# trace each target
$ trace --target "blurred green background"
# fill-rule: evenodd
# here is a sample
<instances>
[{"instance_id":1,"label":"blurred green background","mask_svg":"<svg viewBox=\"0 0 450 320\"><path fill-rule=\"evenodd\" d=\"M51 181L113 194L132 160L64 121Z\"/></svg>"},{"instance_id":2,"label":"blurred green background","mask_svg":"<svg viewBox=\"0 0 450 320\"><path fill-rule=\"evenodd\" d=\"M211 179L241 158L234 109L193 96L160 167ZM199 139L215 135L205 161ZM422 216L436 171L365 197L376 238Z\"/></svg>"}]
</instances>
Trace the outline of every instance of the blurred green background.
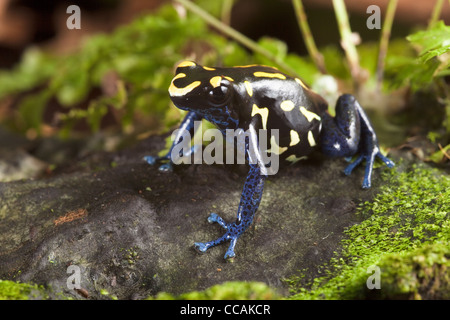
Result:
<instances>
[{"instance_id":1,"label":"blurred green background","mask_svg":"<svg viewBox=\"0 0 450 320\"><path fill-rule=\"evenodd\" d=\"M45 137L74 138L98 132L131 135L142 138L152 134L168 132L182 118L182 112L170 104L167 92L175 66L180 60L191 59L205 65L228 66L256 63L276 65L273 61L262 55L249 50L235 40L212 28L198 15L171 1L140 1L106 0L60 1L4 0L0 6L0 125L8 130L22 135L31 141ZM306 50L305 43L299 28L292 2L287 0L228 0L214 1L198 0L194 2L202 9L253 40L304 79L303 80L329 99L331 107L339 93L350 92L356 95L364 107L382 114L381 122L387 131L386 136L381 127L382 144L393 146L410 136L412 126L435 145L434 152L441 152L438 161L447 160L438 145L444 147L449 144L450 125L447 118L450 113L448 81L450 59L448 42L450 9L449 1L398 1L387 54L384 60L384 76L381 91L376 86L377 63L381 30L367 28L366 23L369 15L367 8L373 1L345 0L351 28L355 35L361 75L358 79L352 78L349 64L341 45L341 39L332 0L304 0L303 4L311 31L317 46L324 59L327 74L333 76L336 88L326 82ZM81 29L68 29L65 24L70 15L65 10L74 3L81 8ZM427 107L417 108L415 95L418 91L429 96ZM431 26L430 20L438 3L442 3L437 20L445 19ZM389 1L377 1L383 22ZM375 126L378 120L374 115Z\"/></svg>"}]
</instances>

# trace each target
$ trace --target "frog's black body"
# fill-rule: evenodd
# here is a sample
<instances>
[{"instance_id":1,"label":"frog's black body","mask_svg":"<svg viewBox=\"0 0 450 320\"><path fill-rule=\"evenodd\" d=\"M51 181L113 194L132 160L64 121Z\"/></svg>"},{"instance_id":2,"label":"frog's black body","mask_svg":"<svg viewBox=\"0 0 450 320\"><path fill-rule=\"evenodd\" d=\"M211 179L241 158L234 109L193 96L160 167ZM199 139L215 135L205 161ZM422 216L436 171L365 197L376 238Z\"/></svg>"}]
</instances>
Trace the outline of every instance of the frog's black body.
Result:
<instances>
[{"instance_id":1,"label":"frog's black body","mask_svg":"<svg viewBox=\"0 0 450 320\"><path fill-rule=\"evenodd\" d=\"M214 212L207 220L217 222L226 229L226 233L216 240L206 243L195 243L196 248L203 252L209 248L225 241L231 242L224 258L234 257L234 249L237 239L251 224L260 202L267 173L266 165L262 160L261 150L255 151L255 159L251 158L252 141L258 143L258 134L260 129L279 129L279 140L270 139L268 152L277 154L280 158L294 163L318 147L327 155L337 157L349 157L359 153L358 158L344 170L347 175L365 158L366 169L363 187L369 188L374 158L378 157L390 167L394 165L392 161L380 154L375 133L365 113L353 96L345 94L339 98L336 107L336 117L332 117L328 114L326 101L304 85L300 79L290 77L274 68L263 66L250 66L227 68L212 68L200 66L193 62L186 61L179 64L174 78L169 88L170 97L178 108L189 111L182 123L178 134L169 153L163 157L145 157L150 164L163 160L170 161L161 165L160 170L170 170L172 165L171 160L171 152L174 146L181 142L183 130L188 130L192 136L194 129L194 121L204 119L214 123L224 135L227 129L242 129L250 134L245 143L245 150L250 167L242 194L236 221L228 224Z\"/></svg>"},{"instance_id":2,"label":"frog's black body","mask_svg":"<svg viewBox=\"0 0 450 320\"><path fill-rule=\"evenodd\" d=\"M202 66L194 65L177 69L177 74L196 73L195 80L201 83L187 95L171 97L176 106L182 109L193 111L198 115L217 125L220 130L241 128L247 130L254 114L260 114L261 120L257 129L279 129L279 146L288 148L287 152L282 152L280 156L285 159L294 154L299 157L309 154L315 146L308 143L291 143L291 130L297 132L300 141L307 141L310 134L309 140L319 140L321 123L318 116L327 109L327 103L319 95L307 89L299 79L292 78L271 67L259 66L252 66L229 68L207 68L215 70L205 70ZM226 86L230 96L225 108L221 106L214 108L205 98L210 90L214 90L210 80L221 76L221 86ZM191 77L183 77L175 80L173 84L178 88L184 88L193 82ZM298 107L286 112L293 106L302 106L309 117L313 117L310 122ZM265 77L268 75L276 76ZM220 90L219 86L215 88Z\"/></svg>"}]
</instances>

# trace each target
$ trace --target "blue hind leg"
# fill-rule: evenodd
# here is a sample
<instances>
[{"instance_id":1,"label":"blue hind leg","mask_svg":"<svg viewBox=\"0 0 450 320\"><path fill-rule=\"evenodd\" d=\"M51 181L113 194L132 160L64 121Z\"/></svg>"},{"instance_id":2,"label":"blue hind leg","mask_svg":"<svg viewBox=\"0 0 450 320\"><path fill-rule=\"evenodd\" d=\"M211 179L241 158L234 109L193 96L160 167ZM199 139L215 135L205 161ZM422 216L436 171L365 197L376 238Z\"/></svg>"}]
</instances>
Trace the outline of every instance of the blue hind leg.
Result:
<instances>
[{"instance_id":1,"label":"blue hind leg","mask_svg":"<svg viewBox=\"0 0 450 320\"><path fill-rule=\"evenodd\" d=\"M336 115L333 119L328 113L323 113L322 118L323 128L321 134L321 142L322 152L328 156L337 157L351 157L358 154L356 160L345 168L344 173L349 176L354 168L358 166L364 159L366 163L364 178L362 185L363 188L370 188L373 166L376 158L380 159L390 168L394 166L394 162L381 154L380 151L376 134L366 114L353 95L345 94L338 99L336 107Z\"/></svg>"},{"instance_id":2,"label":"blue hind leg","mask_svg":"<svg viewBox=\"0 0 450 320\"><path fill-rule=\"evenodd\" d=\"M179 130L169 151L165 155L160 157L154 156L145 156L144 159L148 164L152 165L163 162L168 161L168 162L161 164L158 169L161 171L173 171L173 166L172 157L171 155L174 147L178 144L182 142L185 134L189 133L191 138L194 135L195 127L194 125L195 121L199 121L203 118L196 113L191 110L185 117L180 125ZM195 144L186 155L185 153L183 156L188 156L196 150Z\"/></svg>"}]
</instances>

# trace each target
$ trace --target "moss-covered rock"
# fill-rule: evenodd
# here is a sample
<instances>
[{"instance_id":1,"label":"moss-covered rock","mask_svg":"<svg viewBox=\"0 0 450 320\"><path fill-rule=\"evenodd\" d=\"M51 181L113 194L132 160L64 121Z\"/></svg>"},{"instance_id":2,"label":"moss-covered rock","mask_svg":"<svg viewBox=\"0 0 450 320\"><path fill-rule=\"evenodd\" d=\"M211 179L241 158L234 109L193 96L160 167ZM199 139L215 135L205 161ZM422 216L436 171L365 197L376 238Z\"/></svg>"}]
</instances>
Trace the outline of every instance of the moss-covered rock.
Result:
<instances>
[{"instance_id":1,"label":"moss-covered rock","mask_svg":"<svg viewBox=\"0 0 450 320\"><path fill-rule=\"evenodd\" d=\"M0 280L0 300L19 300L38 299L42 299L46 298L44 287L33 284L23 283L13 282L15 281Z\"/></svg>"},{"instance_id":2,"label":"moss-covered rock","mask_svg":"<svg viewBox=\"0 0 450 320\"><path fill-rule=\"evenodd\" d=\"M45 178L0 183L0 279L18 281L43 286L48 297L54 299L118 299L154 297L184 299L225 297L250 295L256 283L264 283L281 296L297 299L342 299L447 298L448 294L447 248L450 241L449 211L449 177L444 172L403 162L392 170L382 167L375 169L372 189L361 190L362 169L358 168L350 178L343 175L344 161L316 158L285 169L269 179L254 224L238 241L236 263L226 263L223 257L226 247L219 246L200 256L193 248L194 241L210 240L222 234L220 227L208 224L206 219L210 212L218 212L230 221L234 219L246 170L235 166L201 165L180 166L172 173L162 173L142 160L145 154L156 154L165 144L162 138L155 137L118 152L96 152L59 167ZM67 287L68 269L71 265L79 266L81 289L76 291ZM381 289L368 289L367 280L378 269Z\"/></svg>"},{"instance_id":3,"label":"moss-covered rock","mask_svg":"<svg viewBox=\"0 0 450 320\"><path fill-rule=\"evenodd\" d=\"M356 212L365 219L345 231L346 237L342 241L342 250L333 257L323 268L325 275L306 282L302 276L289 279L293 289L296 293L292 298L301 299L447 299L450 294L449 259L450 255L450 177L443 172L423 166L412 166L400 165L397 170L392 172L384 171L384 183L373 200L362 204ZM378 276L379 288L373 287L374 276Z\"/></svg>"},{"instance_id":4,"label":"moss-covered rock","mask_svg":"<svg viewBox=\"0 0 450 320\"><path fill-rule=\"evenodd\" d=\"M232 281L230 282L226 282L222 284L216 285L202 291L195 291L175 296L168 293L160 293L155 297L159 300L234 300L273 300L281 297L274 289L261 282L244 282Z\"/></svg>"},{"instance_id":5,"label":"moss-covered rock","mask_svg":"<svg viewBox=\"0 0 450 320\"><path fill-rule=\"evenodd\" d=\"M439 243L429 244L425 245L409 252L393 254L389 254L382 258L380 262L380 268L382 270L382 286L380 292L379 297L385 299L450 299L450 254L449 243Z\"/></svg>"},{"instance_id":6,"label":"moss-covered rock","mask_svg":"<svg viewBox=\"0 0 450 320\"><path fill-rule=\"evenodd\" d=\"M288 285L281 280L291 276L301 269L307 269L310 277L318 276L318 267L329 260L340 246L344 229L361 220L354 213L357 203L371 200L380 184L379 170L375 173L373 189L366 191L361 189L362 170L356 170L352 178L342 175L344 160L313 159L282 171L268 180L260 207L253 226L237 242L235 263L227 263L223 258L227 247L218 246L201 255L194 250L193 242L213 239L221 235L223 229L206 221L210 212L217 212L230 221L234 221L246 172L245 168L215 165L192 165L180 166L172 173L162 173L142 160L144 155L157 153L164 145L164 139L155 137L119 152L96 153L57 168L47 178L0 183L0 218L0 279L34 283L45 286L51 293L51 298L69 297L76 298L143 298L167 292L175 296L188 292L204 290L215 285L230 281L263 282L287 295ZM67 288L68 269L73 264L80 268L81 292Z\"/></svg>"}]
</instances>

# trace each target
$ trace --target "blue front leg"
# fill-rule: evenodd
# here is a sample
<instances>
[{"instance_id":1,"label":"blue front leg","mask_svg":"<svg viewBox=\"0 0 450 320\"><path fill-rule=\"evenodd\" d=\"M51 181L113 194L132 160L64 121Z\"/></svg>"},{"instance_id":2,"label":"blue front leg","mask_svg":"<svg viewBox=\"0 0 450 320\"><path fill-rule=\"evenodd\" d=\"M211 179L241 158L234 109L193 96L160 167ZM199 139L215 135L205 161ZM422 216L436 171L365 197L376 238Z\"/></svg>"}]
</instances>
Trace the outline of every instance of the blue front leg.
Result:
<instances>
[{"instance_id":1,"label":"blue front leg","mask_svg":"<svg viewBox=\"0 0 450 320\"><path fill-rule=\"evenodd\" d=\"M160 157L150 156L145 156L144 160L151 165L154 165L161 162L168 161L168 162L160 165L158 169L161 171L173 171L173 165L172 161L171 156L172 151L175 146L183 141L183 133L189 132L191 138L195 133L194 131L195 127L194 125L195 121L201 121L202 117L198 114L196 112L190 111L185 117L180 125L179 130L170 149L166 155ZM191 153L195 151L196 146L193 146L190 150ZM185 154L182 156L188 156L191 154Z\"/></svg>"},{"instance_id":2,"label":"blue front leg","mask_svg":"<svg viewBox=\"0 0 450 320\"><path fill-rule=\"evenodd\" d=\"M235 257L234 250L237 240L252 223L256 212L258 209L261 199L265 180L267 177L267 171L259 147L258 136L256 132L261 128L262 124L260 114L252 118L248 129L250 137L245 138L245 152L250 165L250 169L247 175L237 212L237 216L236 221L232 223L228 223L215 213L210 214L208 218L208 222L212 223L216 222L226 230L225 234L215 240L204 243L196 242L194 245L199 252L204 252L211 247L218 245L226 241L231 241L224 258L226 259Z\"/></svg>"},{"instance_id":3,"label":"blue front leg","mask_svg":"<svg viewBox=\"0 0 450 320\"><path fill-rule=\"evenodd\" d=\"M371 179L374 162L377 157L381 159L391 169L395 164L391 160L381 154L375 132L366 114L353 95L345 94L338 99L336 106L336 115L333 119L328 113L323 113L322 118L321 145L323 153L329 156L336 157L350 157L358 155L355 161L346 167L344 171L345 175L350 175L354 168L364 160L366 161L366 165L364 179L362 185L363 188L370 188L371 184Z\"/></svg>"},{"instance_id":4,"label":"blue front leg","mask_svg":"<svg viewBox=\"0 0 450 320\"><path fill-rule=\"evenodd\" d=\"M267 176L261 174L260 168L258 164L251 164L250 169L245 182L237 214L237 218L235 222L231 223L227 223L219 216L215 213L211 213L208 218L208 222L212 223L216 222L226 230L224 235L212 241L204 243L197 242L194 244L195 248L201 252L205 252L209 248L220 244L226 241L230 241L230 244L224 258L226 259L235 257L234 249L238 238L252 223L255 214L259 206L263 191L264 183Z\"/></svg>"}]
</instances>

